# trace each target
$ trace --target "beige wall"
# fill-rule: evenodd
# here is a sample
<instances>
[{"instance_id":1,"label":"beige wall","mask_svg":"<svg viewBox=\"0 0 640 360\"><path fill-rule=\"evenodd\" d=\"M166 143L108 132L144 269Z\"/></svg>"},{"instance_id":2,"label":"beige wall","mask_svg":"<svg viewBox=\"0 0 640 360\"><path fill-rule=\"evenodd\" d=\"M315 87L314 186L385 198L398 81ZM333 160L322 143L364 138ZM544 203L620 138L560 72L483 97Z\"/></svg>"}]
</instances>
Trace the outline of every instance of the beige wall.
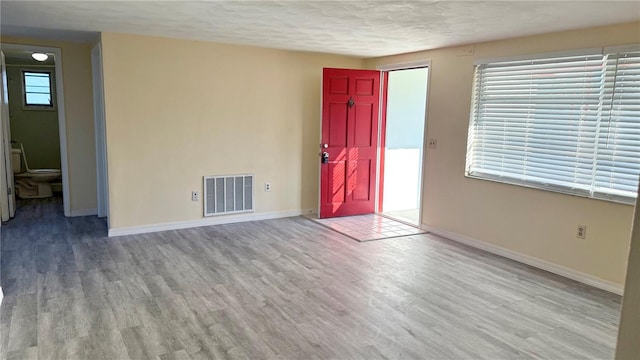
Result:
<instances>
[{"instance_id":1,"label":"beige wall","mask_svg":"<svg viewBox=\"0 0 640 360\"><path fill-rule=\"evenodd\" d=\"M256 177L255 202L256 213L264 213L317 208L318 158L321 70L323 66L358 68L363 64L360 59L337 56L275 50L192 41L109 33L102 33L102 41L109 182L110 228L119 228L202 219L202 202L191 202L191 190L202 190L202 175L254 173ZM263 192L264 181L271 181L272 192Z\"/></svg>"},{"instance_id":2,"label":"beige wall","mask_svg":"<svg viewBox=\"0 0 640 360\"><path fill-rule=\"evenodd\" d=\"M640 329L640 296L640 207L638 202L636 202L635 213L634 217L625 287L616 352L616 360L632 360L637 359L640 352L640 343L639 339Z\"/></svg>"},{"instance_id":3,"label":"beige wall","mask_svg":"<svg viewBox=\"0 0 640 360\"><path fill-rule=\"evenodd\" d=\"M438 139L438 149L427 151L425 171L425 189L423 201L423 224L476 239L587 274L619 286L624 282L633 207L605 201L589 199L468 178L464 177L467 133L472 85L473 63L475 59L509 56L636 43L640 43L640 22L613 26L549 34L372 59L365 61L365 67L374 69L377 65L398 63L428 59L432 60L428 110L428 137ZM575 239L577 224L587 224L587 240Z\"/></svg>"},{"instance_id":4,"label":"beige wall","mask_svg":"<svg viewBox=\"0 0 640 360\"><path fill-rule=\"evenodd\" d=\"M28 164L31 169L47 168L56 169L61 169L58 118L57 109L24 109L22 71L51 71L51 93L55 102L55 71L54 67L18 66L19 62L13 62L7 58L7 73L10 119L11 138L19 143L11 146L18 149L22 143L27 157ZM23 163L21 171L25 171Z\"/></svg>"},{"instance_id":5,"label":"beige wall","mask_svg":"<svg viewBox=\"0 0 640 360\"><path fill-rule=\"evenodd\" d=\"M67 150L70 193L70 207L72 212L93 209L97 208L95 141L93 114L92 82L90 48L90 44L29 39L23 38L1 37L0 42L7 43L54 47L60 48L62 52L65 118L66 122Z\"/></svg>"}]
</instances>

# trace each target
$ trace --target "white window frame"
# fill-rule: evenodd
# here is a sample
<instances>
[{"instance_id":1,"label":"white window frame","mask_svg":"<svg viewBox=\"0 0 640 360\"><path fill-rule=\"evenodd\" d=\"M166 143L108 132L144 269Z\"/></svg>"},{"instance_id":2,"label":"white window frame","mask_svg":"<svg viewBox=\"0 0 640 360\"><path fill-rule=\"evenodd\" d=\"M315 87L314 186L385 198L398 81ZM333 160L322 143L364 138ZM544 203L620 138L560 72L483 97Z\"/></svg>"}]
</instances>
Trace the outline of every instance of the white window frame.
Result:
<instances>
[{"instance_id":1,"label":"white window frame","mask_svg":"<svg viewBox=\"0 0 640 360\"><path fill-rule=\"evenodd\" d=\"M476 100L476 71L478 71L478 66L485 64L525 60L551 59L565 57L587 55L602 55L623 53L640 51L640 44L592 49L586 49L570 51L527 55L515 57L509 57L486 59L479 59L474 62L474 82L472 92L472 96L468 134L467 155L465 166L465 176L469 178L477 179L513 185L584 197L615 202L627 204L634 204L639 194L634 197L598 192L592 188L588 190L578 189L560 185L548 184L542 182L528 181L494 175L483 173L476 174L470 172L472 157L473 139L475 135L475 124L474 113L477 105ZM594 150L597 154L598 148L597 139Z\"/></svg>"}]
</instances>

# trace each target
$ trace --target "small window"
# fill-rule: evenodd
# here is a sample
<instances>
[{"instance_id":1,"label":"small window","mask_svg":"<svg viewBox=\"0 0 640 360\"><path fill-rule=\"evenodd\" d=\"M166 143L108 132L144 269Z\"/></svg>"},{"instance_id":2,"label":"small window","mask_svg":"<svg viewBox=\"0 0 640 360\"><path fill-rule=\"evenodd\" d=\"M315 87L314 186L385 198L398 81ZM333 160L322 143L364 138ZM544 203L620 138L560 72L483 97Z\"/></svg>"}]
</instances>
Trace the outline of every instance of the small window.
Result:
<instances>
[{"instance_id":1,"label":"small window","mask_svg":"<svg viewBox=\"0 0 640 360\"><path fill-rule=\"evenodd\" d=\"M48 108L53 109L54 106L51 88L51 73L49 72L23 71L24 104L25 108Z\"/></svg>"}]
</instances>

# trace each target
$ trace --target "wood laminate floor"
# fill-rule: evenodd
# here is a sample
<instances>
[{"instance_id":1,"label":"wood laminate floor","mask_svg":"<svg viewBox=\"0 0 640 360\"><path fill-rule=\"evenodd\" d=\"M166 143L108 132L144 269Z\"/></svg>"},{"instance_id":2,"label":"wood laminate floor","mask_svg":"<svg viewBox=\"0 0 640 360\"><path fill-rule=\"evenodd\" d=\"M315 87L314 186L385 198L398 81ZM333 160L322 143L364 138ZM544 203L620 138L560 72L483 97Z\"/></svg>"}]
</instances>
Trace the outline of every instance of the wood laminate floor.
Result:
<instances>
[{"instance_id":1,"label":"wood laminate floor","mask_svg":"<svg viewBox=\"0 0 640 360\"><path fill-rule=\"evenodd\" d=\"M2 359L256 359L270 358L291 359L612 359L619 317L620 297L548 273L427 234L359 243L302 217L216 226L112 238L107 238L104 222L94 217L63 218L59 200L21 202L17 218L2 226L2 286L6 294L0 313Z\"/></svg>"}]
</instances>

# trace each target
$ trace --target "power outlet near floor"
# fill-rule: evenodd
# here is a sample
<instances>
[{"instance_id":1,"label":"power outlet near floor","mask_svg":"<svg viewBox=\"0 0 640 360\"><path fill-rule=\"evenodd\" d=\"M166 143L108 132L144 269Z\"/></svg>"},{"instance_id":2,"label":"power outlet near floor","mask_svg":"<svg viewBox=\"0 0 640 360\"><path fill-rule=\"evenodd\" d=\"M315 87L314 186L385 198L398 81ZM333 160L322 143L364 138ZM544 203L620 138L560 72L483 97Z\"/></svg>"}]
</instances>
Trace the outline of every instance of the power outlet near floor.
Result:
<instances>
[{"instance_id":1,"label":"power outlet near floor","mask_svg":"<svg viewBox=\"0 0 640 360\"><path fill-rule=\"evenodd\" d=\"M192 191L192 201L199 201L199 192L197 191Z\"/></svg>"},{"instance_id":2,"label":"power outlet near floor","mask_svg":"<svg viewBox=\"0 0 640 360\"><path fill-rule=\"evenodd\" d=\"M270 192L271 190L271 186L270 182L265 182L265 192Z\"/></svg>"},{"instance_id":3,"label":"power outlet near floor","mask_svg":"<svg viewBox=\"0 0 640 360\"><path fill-rule=\"evenodd\" d=\"M579 239L586 239L586 233L587 229L586 225L579 225L577 226L577 230L576 237Z\"/></svg>"},{"instance_id":4,"label":"power outlet near floor","mask_svg":"<svg viewBox=\"0 0 640 360\"><path fill-rule=\"evenodd\" d=\"M429 139L428 142L428 147L431 149L437 149L437 139Z\"/></svg>"}]
</instances>

